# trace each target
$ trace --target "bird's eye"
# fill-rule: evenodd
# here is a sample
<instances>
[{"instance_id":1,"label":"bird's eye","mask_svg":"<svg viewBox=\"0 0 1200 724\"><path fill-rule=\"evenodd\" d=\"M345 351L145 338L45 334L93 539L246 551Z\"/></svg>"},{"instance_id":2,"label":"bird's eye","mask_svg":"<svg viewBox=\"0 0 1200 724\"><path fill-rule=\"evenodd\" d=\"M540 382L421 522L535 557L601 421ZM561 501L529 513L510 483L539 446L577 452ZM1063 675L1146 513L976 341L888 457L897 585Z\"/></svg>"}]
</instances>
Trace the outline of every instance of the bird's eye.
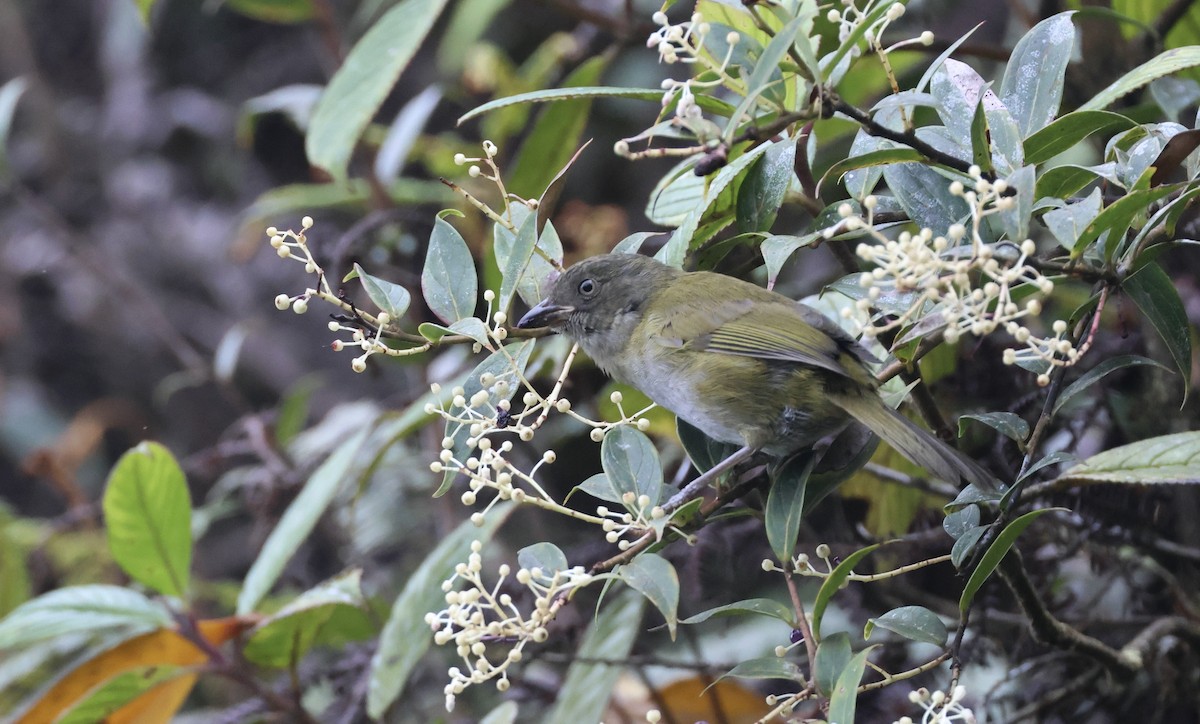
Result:
<instances>
[{"instance_id":1,"label":"bird's eye","mask_svg":"<svg viewBox=\"0 0 1200 724\"><path fill-rule=\"evenodd\" d=\"M590 296L595 292L597 285L591 278L587 279L584 279L580 284L578 288L579 293L586 296Z\"/></svg>"}]
</instances>

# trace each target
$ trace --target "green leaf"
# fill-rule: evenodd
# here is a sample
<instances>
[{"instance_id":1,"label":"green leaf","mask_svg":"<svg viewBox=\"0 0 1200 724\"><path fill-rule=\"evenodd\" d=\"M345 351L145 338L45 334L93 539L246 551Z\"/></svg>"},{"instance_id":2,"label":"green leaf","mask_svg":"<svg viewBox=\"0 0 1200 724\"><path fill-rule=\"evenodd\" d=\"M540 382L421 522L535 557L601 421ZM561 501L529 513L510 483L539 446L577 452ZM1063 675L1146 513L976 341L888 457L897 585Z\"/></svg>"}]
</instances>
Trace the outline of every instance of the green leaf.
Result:
<instances>
[{"instance_id":1,"label":"green leaf","mask_svg":"<svg viewBox=\"0 0 1200 724\"><path fill-rule=\"evenodd\" d=\"M678 436L689 458L700 473L706 472L738 449L736 445L715 441L683 419L676 417L676 427Z\"/></svg>"},{"instance_id":2,"label":"green leaf","mask_svg":"<svg viewBox=\"0 0 1200 724\"><path fill-rule=\"evenodd\" d=\"M142 20L143 24L148 24L150 15L156 0L134 0L138 10L140 19Z\"/></svg>"},{"instance_id":3,"label":"green leaf","mask_svg":"<svg viewBox=\"0 0 1200 724\"><path fill-rule=\"evenodd\" d=\"M1149 189L1143 189L1131 192L1109 205L1091 222L1080 236L1072 252L1073 257L1078 258L1092 242L1096 241L1105 231L1109 232L1104 248L1104 257L1106 261L1111 260L1113 253L1129 229L1135 217L1144 212L1154 202L1179 190L1179 185L1173 184Z\"/></svg>"},{"instance_id":4,"label":"green leaf","mask_svg":"<svg viewBox=\"0 0 1200 724\"><path fill-rule=\"evenodd\" d=\"M7 151L7 143L17 104L27 87L28 81L23 77L15 77L0 86L0 183L6 182L9 175L9 161Z\"/></svg>"},{"instance_id":5,"label":"green leaf","mask_svg":"<svg viewBox=\"0 0 1200 724\"><path fill-rule=\"evenodd\" d=\"M614 687L622 672L622 667L593 661L623 660L627 657L640 631L645 599L635 591L623 591L602 609L589 629L577 653L578 661L570 666L552 709L542 720L550 724L565 722L594 722L601 721Z\"/></svg>"},{"instance_id":6,"label":"green leaf","mask_svg":"<svg viewBox=\"0 0 1200 724\"><path fill-rule=\"evenodd\" d=\"M737 227L740 232L765 232L771 228L785 196L795 176L794 167L797 148L795 139L790 139L772 146L752 167L739 189L737 199Z\"/></svg>"},{"instance_id":7,"label":"green leaf","mask_svg":"<svg viewBox=\"0 0 1200 724\"><path fill-rule=\"evenodd\" d=\"M1047 513L1066 509L1060 508L1046 508L1029 512L1011 521L995 539L980 559L979 564L972 573L960 597L959 608L964 613L968 610L978 590L991 575L1004 557L1014 544L1021 533L1037 518Z\"/></svg>"},{"instance_id":8,"label":"green leaf","mask_svg":"<svg viewBox=\"0 0 1200 724\"><path fill-rule=\"evenodd\" d=\"M283 228L288 225L287 217L294 219L299 214L331 209L366 210L372 195L370 184L364 180L353 180L343 183L295 184L278 187L264 193L242 214L241 233L252 233L259 238L263 230L259 227L272 223ZM409 204L453 204L459 201L451 190L437 181L422 181L402 178L388 188L389 198L398 206Z\"/></svg>"},{"instance_id":9,"label":"green leaf","mask_svg":"<svg viewBox=\"0 0 1200 724\"><path fill-rule=\"evenodd\" d=\"M853 155L836 163L825 172L818 184L818 192L827 179L839 180L850 171L866 168L906 162L916 162L923 161L925 157L920 153L908 147L894 147L890 148L882 148L857 155Z\"/></svg>"},{"instance_id":10,"label":"green leaf","mask_svg":"<svg viewBox=\"0 0 1200 724\"><path fill-rule=\"evenodd\" d=\"M697 160L690 158L677 165L660 180L650 195L645 212L648 219L656 224L671 227L679 227L694 208L703 201L708 179L697 175L693 172Z\"/></svg>"},{"instance_id":11,"label":"green leaf","mask_svg":"<svg viewBox=\"0 0 1200 724\"><path fill-rule=\"evenodd\" d=\"M56 724L92 724L96 722L125 721L129 719L109 716L138 697L161 685L182 677L197 674L197 667L186 667L159 663L134 667L122 671L85 694L82 698L70 705L54 720Z\"/></svg>"},{"instance_id":12,"label":"green leaf","mask_svg":"<svg viewBox=\"0 0 1200 724\"><path fill-rule=\"evenodd\" d=\"M1060 464L1066 462L1080 462L1080 458L1074 454L1063 451L1057 451L1047 455L1031 465L1017 479L1016 483L1025 479L1042 469L1051 465Z\"/></svg>"},{"instance_id":13,"label":"green leaf","mask_svg":"<svg viewBox=\"0 0 1200 724\"><path fill-rule=\"evenodd\" d=\"M739 601L710 609L681 620L681 624L699 624L712 618L750 614L762 615L779 620L794 628L794 624L792 610L787 606L772 599L760 598Z\"/></svg>"},{"instance_id":14,"label":"green leaf","mask_svg":"<svg viewBox=\"0 0 1200 724\"><path fill-rule=\"evenodd\" d=\"M987 169L997 166L1004 175L1024 164L1020 130L1010 111L975 70L966 64L948 57L933 75L930 90L937 103L937 111L945 124L947 137L959 147L971 150L972 156L981 168Z\"/></svg>"},{"instance_id":15,"label":"green leaf","mask_svg":"<svg viewBox=\"0 0 1200 724\"><path fill-rule=\"evenodd\" d=\"M1148 365L1158 367L1165 370L1171 371L1156 361L1136 355L1121 355L1106 360L1087 372L1065 389L1056 401L1051 414L1056 414L1066 404L1076 396L1099 381L1104 377L1120 369L1132 366Z\"/></svg>"},{"instance_id":16,"label":"green leaf","mask_svg":"<svg viewBox=\"0 0 1200 724\"><path fill-rule=\"evenodd\" d=\"M509 383L508 394L501 396L495 393L493 384L491 401L493 405L502 398L511 400L521 386L517 374L523 374L533 348L533 340L527 340L511 343L489 355L469 374L463 385L465 399L469 402L473 395L483 389L481 381L484 374L491 374L497 382L503 380ZM447 421L446 437L451 437L454 441L453 451L455 459L464 462L471 455L466 443L470 435L470 425ZM448 491L458 472L448 469L444 475L442 484L433 495L439 497ZM450 406L451 416L462 417L465 413L465 408Z\"/></svg>"},{"instance_id":17,"label":"green leaf","mask_svg":"<svg viewBox=\"0 0 1200 724\"><path fill-rule=\"evenodd\" d=\"M853 724L855 718L858 688L865 670L868 656L875 647L871 646L858 653L851 659L840 673L830 697L828 722L842 724Z\"/></svg>"},{"instance_id":18,"label":"green leaf","mask_svg":"<svg viewBox=\"0 0 1200 724\"><path fill-rule=\"evenodd\" d=\"M446 4L446 0L403 0L385 13L354 46L330 81L315 110L306 139L306 152L311 163L327 171L337 180L345 180L350 159L359 138L391 91L400 75L409 63Z\"/></svg>"},{"instance_id":19,"label":"green leaf","mask_svg":"<svg viewBox=\"0 0 1200 724\"><path fill-rule=\"evenodd\" d=\"M412 295L402 286L372 275L367 274L359 264L354 263L354 273L360 280L371 301L382 311L387 312L394 322L400 320L410 304Z\"/></svg>"},{"instance_id":20,"label":"green leaf","mask_svg":"<svg viewBox=\"0 0 1200 724\"><path fill-rule=\"evenodd\" d=\"M848 36L838 44L837 50L821 59L820 64L825 74L825 80L830 81L835 85L841 80L841 76L848 68L848 62L843 69L842 62L847 56L856 57L860 52L858 45L868 30L888 12L891 7L891 3L880 3L874 7L866 17L861 17Z\"/></svg>"},{"instance_id":21,"label":"green leaf","mask_svg":"<svg viewBox=\"0 0 1200 724\"><path fill-rule=\"evenodd\" d=\"M1153 484L1200 484L1200 431L1190 431L1152 438L1114 448L1091 457L1066 471L1057 480L1065 482L1094 483Z\"/></svg>"},{"instance_id":22,"label":"green leaf","mask_svg":"<svg viewBox=\"0 0 1200 724\"><path fill-rule=\"evenodd\" d=\"M1046 126L1057 114L1061 100L1066 69L1071 57L1075 38L1075 29L1071 19L1072 12L1068 11L1055 15L1040 22L1021 38L1011 53L1001 86L1000 98L1016 120L1024 139Z\"/></svg>"},{"instance_id":23,"label":"green leaf","mask_svg":"<svg viewBox=\"0 0 1200 724\"><path fill-rule=\"evenodd\" d=\"M455 4L449 20L440 35L437 51L437 67L440 78L461 78L464 66L471 54L464 52L464 48L475 48L498 14L505 10L510 4L512 0L468 0ZM359 5L360 12L370 4Z\"/></svg>"},{"instance_id":24,"label":"green leaf","mask_svg":"<svg viewBox=\"0 0 1200 724\"><path fill-rule=\"evenodd\" d=\"M272 114L278 114L283 116L302 132L307 130L312 113L323 89L321 85L296 83L280 87L245 101L242 105L237 122L236 134L239 141L248 147L253 144L254 133L261 118Z\"/></svg>"},{"instance_id":25,"label":"green leaf","mask_svg":"<svg viewBox=\"0 0 1200 724\"><path fill-rule=\"evenodd\" d=\"M282 447L288 446L304 428L309 412L309 403L313 393L322 386L319 376L314 373L300 378L288 388L278 410L274 425L275 440Z\"/></svg>"},{"instance_id":26,"label":"green leaf","mask_svg":"<svg viewBox=\"0 0 1200 724\"><path fill-rule=\"evenodd\" d=\"M680 267L685 259L686 254L693 246L701 221L709 210L716 204L722 193L737 179L761 156L775 144L770 141L748 151L721 169L711 178L700 202L692 207L664 247L654 257L671 266Z\"/></svg>"},{"instance_id":27,"label":"green leaf","mask_svg":"<svg viewBox=\"0 0 1200 724\"><path fill-rule=\"evenodd\" d=\"M296 551L306 540L343 484L354 478L354 471L361 465L360 452L373 427L368 426L342 444L315 470L268 536L245 578L237 601L236 612L240 615L251 613L278 579L288 561Z\"/></svg>"},{"instance_id":28,"label":"green leaf","mask_svg":"<svg viewBox=\"0 0 1200 724\"><path fill-rule=\"evenodd\" d=\"M1100 110L1080 110L1065 114L1029 136L1024 140L1025 159L1028 164L1039 164L1073 147L1079 142L1096 133L1107 134L1116 131L1123 131L1138 125L1131 119L1118 113Z\"/></svg>"},{"instance_id":29,"label":"green leaf","mask_svg":"<svg viewBox=\"0 0 1200 724\"><path fill-rule=\"evenodd\" d=\"M844 632L837 632L822 639L817 649L816 658L814 666L814 678L818 691L827 696L831 695L836 687L838 677L850 661L853 655L849 635Z\"/></svg>"},{"instance_id":30,"label":"green leaf","mask_svg":"<svg viewBox=\"0 0 1200 724\"><path fill-rule=\"evenodd\" d=\"M630 492L636 496L647 495L653 506L661 502L663 494L663 475L657 452L649 438L632 426L622 425L611 430L605 435L601 448L602 466L615 492L621 495Z\"/></svg>"},{"instance_id":31,"label":"green leaf","mask_svg":"<svg viewBox=\"0 0 1200 724\"><path fill-rule=\"evenodd\" d=\"M281 24L296 24L311 20L315 15L313 0L225 0L221 6L259 21ZM139 0L139 3L151 3L155 0Z\"/></svg>"},{"instance_id":32,"label":"green leaf","mask_svg":"<svg viewBox=\"0 0 1200 724\"><path fill-rule=\"evenodd\" d=\"M990 140L990 133L986 109L981 97L981 102L976 106L970 128L970 145L972 152L972 161L986 174L994 173L994 166L992 160L992 152Z\"/></svg>"},{"instance_id":33,"label":"green leaf","mask_svg":"<svg viewBox=\"0 0 1200 724\"><path fill-rule=\"evenodd\" d=\"M542 194L556 174L572 157L587 123L591 107L591 95L553 104L542 111L527 134L509 172L506 187L510 192L526 198L536 198ZM569 74L561 83L562 88L593 87L608 66L609 55L597 55L587 60Z\"/></svg>"},{"instance_id":34,"label":"green leaf","mask_svg":"<svg viewBox=\"0 0 1200 724\"><path fill-rule=\"evenodd\" d=\"M949 193L949 183L946 178L924 164L905 163L884 167L884 179L909 217L920 226L929 228L940 234L951 225L967 216L968 208L964 200Z\"/></svg>"},{"instance_id":35,"label":"green leaf","mask_svg":"<svg viewBox=\"0 0 1200 724\"><path fill-rule=\"evenodd\" d=\"M782 658L772 656L746 660L741 662L717 679L717 681L729 677L734 677L759 680L783 679L798 682L803 680L803 673L795 663Z\"/></svg>"},{"instance_id":36,"label":"green leaf","mask_svg":"<svg viewBox=\"0 0 1200 724\"><path fill-rule=\"evenodd\" d=\"M1185 402L1190 390L1192 352L1190 331L1191 325L1176 288L1168 275L1156 262L1150 262L1124 280L1122 288L1160 335L1168 349L1183 381Z\"/></svg>"},{"instance_id":37,"label":"green leaf","mask_svg":"<svg viewBox=\"0 0 1200 724\"><path fill-rule=\"evenodd\" d=\"M812 629L815 636L821 636L820 626L826 608L832 598L852 571L853 567L864 558L882 545L875 544L854 552L849 555L830 572L823 582L814 601L812 612Z\"/></svg>"},{"instance_id":38,"label":"green leaf","mask_svg":"<svg viewBox=\"0 0 1200 724\"><path fill-rule=\"evenodd\" d=\"M556 573L567 570L570 566L567 558L561 549L549 542L539 542L523 548L518 552L518 565L522 568L530 570L539 569L542 583L549 583Z\"/></svg>"},{"instance_id":39,"label":"green leaf","mask_svg":"<svg viewBox=\"0 0 1200 724\"><path fill-rule=\"evenodd\" d=\"M99 634L108 629L124 628L131 635L173 626L171 612L164 606L133 590L112 585L84 585L56 589L22 604L0 621L0 650L10 650L74 634Z\"/></svg>"},{"instance_id":40,"label":"green leaf","mask_svg":"<svg viewBox=\"0 0 1200 724\"><path fill-rule=\"evenodd\" d=\"M247 659L259 665L281 668L295 665L314 643L321 628L329 620L337 606L364 607L364 600L361 588L362 569L355 568L334 577L305 592L276 612L259 622L250 633L243 652Z\"/></svg>"},{"instance_id":41,"label":"green leaf","mask_svg":"<svg viewBox=\"0 0 1200 724\"><path fill-rule=\"evenodd\" d=\"M1002 497L1000 493L995 491L987 491L979 488L972 484L968 484L951 503L947 504L946 509L949 510L956 509L962 506L981 503L990 503L999 501Z\"/></svg>"},{"instance_id":42,"label":"green leaf","mask_svg":"<svg viewBox=\"0 0 1200 724\"><path fill-rule=\"evenodd\" d=\"M775 556L785 564L793 558L802 517L807 483L815 462L815 455L793 457L773 477L764 512L767 537Z\"/></svg>"},{"instance_id":43,"label":"green leaf","mask_svg":"<svg viewBox=\"0 0 1200 724\"><path fill-rule=\"evenodd\" d=\"M466 520L443 538L406 580L403 589L392 605L391 611L379 637L378 646L371 660L367 696L367 713L374 720L379 720L400 695L414 669L432 643L430 627L424 620L425 613L438 610L445 605L441 583L452 576L457 564L467 559L472 540L488 541L512 511L512 504L505 503L499 505L486 515L483 524L478 527Z\"/></svg>"},{"instance_id":44,"label":"green leaf","mask_svg":"<svg viewBox=\"0 0 1200 724\"><path fill-rule=\"evenodd\" d=\"M978 526L981 518L981 512L979 506L975 504L971 504L948 513L943 521L943 528L951 538L958 539L971 529Z\"/></svg>"},{"instance_id":45,"label":"green leaf","mask_svg":"<svg viewBox=\"0 0 1200 724\"><path fill-rule=\"evenodd\" d=\"M1095 188L1088 196L1081 200L1061 208L1051 210L1043 215L1042 220L1060 245L1066 249L1074 249L1079 238L1100 212L1102 203L1100 188Z\"/></svg>"},{"instance_id":46,"label":"green leaf","mask_svg":"<svg viewBox=\"0 0 1200 724\"><path fill-rule=\"evenodd\" d=\"M974 420L982 423L990 427L1021 444L1028 438L1030 431L1028 423L1017 414L1005 412L991 412L987 413L964 414L960 416L958 434L962 436L967 426L967 420Z\"/></svg>"},{"instance_id":47,"label":"green leaf","mask_svg":"<svg viewBox=\"0 0 1200 724\"><path fill-rule=\"evenodd\" d=\"M169 451L158 443L144 442L122 455L110 474L103 499L103 506L108 542L114 559L131 578L165 595L182 596L188 587L192 552L190 496L184 474Z\"/></svg>"},{"instance_id":48,"label":"green leaf","mask_svg":"<svg viewBox=\"0 0 1200 724\"><path fill-rule=\"evenodd\" d=\"M479 724L514 724L518 721L519 709L517 702L512 700L501 703L489 712L481 719Z\"/></svg>"},{"instance_id":49,"label":"green leaf","mask_svg":"<svg viewBox=\"0 0 1200 724\"><path fill-rule=\"evenodd\" d=\"M453 323L473 315L477 302L478 284L476 271L471 253L461 234L446 220L439 217L435 221L422 271L421 282L423 295L431 311L446 323Z\"/></svg>"},{"instance_id":50,"label":"green leaf","mask_svg":"<svg viewBox=\"0 0 1200 724\"><path fill-rule=\"evenodd\" d=\"M11 513L4 505L0 504L0 581L4 581L4 585L0 587L0 620L32 597L33 587L27 562L31 552L38 546L39 542L26 539L23 522ZM0 689L4 688L2 668L0 665ZM0 696L0 704L4 700Z\"/></svg>"},{"instance_id":51,"label":"green leaf","mask_svg":"<svg viewBox=\"0 0 1200 724\"><path fill-rule=\"evenodd\" d=\"M1064 164L1050 169L1043 173L1038 179L1036 187L1036 194L1038 198L1065 198L1075 194L1097 178L1103 176L1105 169L1111 172L1115 172L1115 164L1110 163L1094 167L1088 167L1072 164Z\"/></svg>"},{"instance_id":52,"label":"green leaf","mask_svg":"<svg viewBox=\"0 0 1200 724\"><path fill-rule=\"evenodd\" d=\"M1078 110L1098 110L1106 107L1125 95L1146 85L1156 79L1184 69L1200 65L1200 46L1193 45L1168 50L1127 73L1080 107Z\"/></svg>"},{"instance_id":53,"label":"green leaf","mask_svg":"<svg viewBox=\"0 0 1200 724\"><path fill-rule=\"evenodd\" d=\"M1015 243L1019 243L1029 237L1029 227L1032 216L1035 193L1036 174L1033 165L1026 165L1018 168L1008 175L1007 180L1010 190L1015 193L1013 205L996 215L1006 237Z\"/></svg>"},{"instance_id":54,"label":"green leaf","mask_svg":"<svg viewBox=\"0 0 1200 724\"><path fill-rule=\"evenodd\" d=\"M864 632L864 638L869 639L872 630L876 627L891 631L913 641L928 643L938 646L945 646L948 634L944 622L933 612L922 606L911 605L896 608L877 618L870 618Z\"/></svg>"},{"instance_id":55,"label":"green leaf","mask_svg":"<svg viewBox=\"0 0 1200 724\"><path fill-rule=\"evenodd\" d=\"M678 576L674 567L665 559L655 553L642 553L629 563L617 568L615 572L620 579L632 588L640 593L660 611L665 620L672 639L674 640L678 623L678 608L680 588Z\"/></svg>"},{"instance_id":56,"label":"green leaf","mask_svg":"<svg viewBox=\"0 0 1200 724\"><path fill-rule=\"evenodd\" d=\"M807 25L811 25L812 17L815 7L807 6L805 10L800 10L798 16L793 18L773 36L756 60L753 69L745 83L746 92L731 118L726 131L727 140L731 138L734 131L745 122L753 122L751 111L760 96L772 85L782 80L780 63L788 54L802 29Z\"/></svg>"},{"instance_id":57,"label":"green leaf","mask_svg":"<svg viewBox=\"0 0 1200 724\"><path fill-rule=\"evenodd\" d=\"M951 564L959 569L968 562L980 538L990 529L991 524L972 527L964 532L954 542L951 553Z\"/></svg>"},{"instance_id":58,"label":"green leaf","mask_svg":"<svg viewBox=\"0 0 1200 724\"><path fill-rule=\"evenodd\" d=\"M584 87L554 88L523 93L494 100L479 106L460 117L456 123L460 125L477 116L506 107L527 103L534 103L597 97L626 98L660 102L664 94L661 89L644 89L600 86L602 87ZM696 102L703 110L728 116L733 108L728 103L703 95L695 95Z\"/></svg>"},{"instance_id":59,"label":"green leaf","mask_svg":"<svg viewBox=\"0 0 1200 724\"><path fill-rule=\"evenodd\" d=\"M528 213L520 224L514 237L505 233L506 238L511 237L513 244L502 253L497 248L497 258L501 265L502 279L497 309L506 310L510 308L522 276L527 268L534 253L534 249L538 241L536 214Z\"/></svg>"},{"instance_id":60,"label":"green leaf","mask_svg":"<svg viewBox=\"0 0 1200 724\"><path fill-rule=\"evenodd\" d=\"M760 244L760 250L766 264L769 285L773 286L784 264L797 250L811 245L818 242L822 237L821 232L817 231L800 236L774 235L768 237Z\"/></svg>"},{"instance_id":61,"label":"green leaf","mask_svg":"<svg viewBox=\"0 0 1200 724\"><path fill-rule=\"evenodd\" d=\"M599 499L608 502L622 504L621 495L615 491L607 475L603 473L598 473L591 476L582 483L581 483L573 490L579 490Z\"/></svg>"}]
</instances>

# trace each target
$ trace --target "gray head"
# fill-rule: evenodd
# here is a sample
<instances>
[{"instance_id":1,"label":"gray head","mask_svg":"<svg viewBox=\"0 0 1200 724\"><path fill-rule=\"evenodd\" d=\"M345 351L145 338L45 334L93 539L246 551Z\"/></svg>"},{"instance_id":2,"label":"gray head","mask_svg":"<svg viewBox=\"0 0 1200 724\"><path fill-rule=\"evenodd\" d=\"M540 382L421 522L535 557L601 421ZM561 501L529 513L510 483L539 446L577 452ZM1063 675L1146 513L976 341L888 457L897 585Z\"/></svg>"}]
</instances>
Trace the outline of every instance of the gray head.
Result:
<instances>
[{"instance_id":1,"label":"gray head","mask_svg":"<svg viewBox=\"0 0 1200 724\"><path fill-rule=\"evenodd\" d=\"M648 257L631 254L607 254L586 259L567 269L554 281L548 296L525 315L516 325L521 328L548 326L579 342L589 354L604 368L611 355L620 351L641 319L648 300L682 272Z\"/></svg>"}]
</instances>

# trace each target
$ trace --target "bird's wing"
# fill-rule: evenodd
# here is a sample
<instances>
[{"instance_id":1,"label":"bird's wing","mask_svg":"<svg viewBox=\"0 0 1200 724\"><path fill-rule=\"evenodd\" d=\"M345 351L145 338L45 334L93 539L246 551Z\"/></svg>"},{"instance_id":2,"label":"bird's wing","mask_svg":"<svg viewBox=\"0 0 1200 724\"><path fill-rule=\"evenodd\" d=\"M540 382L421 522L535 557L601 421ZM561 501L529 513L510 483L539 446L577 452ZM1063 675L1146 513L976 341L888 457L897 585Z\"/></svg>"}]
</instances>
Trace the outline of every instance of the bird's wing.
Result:
<instances>
[{"instance_id":1,"label":"bird's wing","mask_svg":"<svg viewBox=\"0 0 1200 724\"><path fill-rule=\"evenodd\" d=\"M663 343L694 350L798 363L822 368L840 375L858 378L845 364L847 351L841 341L810 322L796 305L746 300L718 304L706 305L700 302L665 321L663 328Z\"/></svg>"}]
</instances>

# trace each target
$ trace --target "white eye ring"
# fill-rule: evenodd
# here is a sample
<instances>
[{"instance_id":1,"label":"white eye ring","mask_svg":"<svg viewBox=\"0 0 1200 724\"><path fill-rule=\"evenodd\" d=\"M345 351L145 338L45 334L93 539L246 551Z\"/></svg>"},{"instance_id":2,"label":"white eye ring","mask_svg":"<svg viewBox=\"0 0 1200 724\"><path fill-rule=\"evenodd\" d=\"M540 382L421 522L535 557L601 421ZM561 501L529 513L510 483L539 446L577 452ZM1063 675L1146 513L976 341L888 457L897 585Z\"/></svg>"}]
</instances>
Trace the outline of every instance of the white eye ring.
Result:
<instances>
[{"instance_id":1,"label":"white eye ring","mask_svg":"<svg viewBox=\"0 0 1200 724\"><path fill-rule=\"evenodd\" d=\"M583 280L579 285L578 289L579 293L585 296L589 296L595 293L596 287L596 283L592 279L588 278Z\"/></svg>"}]
</instances>

